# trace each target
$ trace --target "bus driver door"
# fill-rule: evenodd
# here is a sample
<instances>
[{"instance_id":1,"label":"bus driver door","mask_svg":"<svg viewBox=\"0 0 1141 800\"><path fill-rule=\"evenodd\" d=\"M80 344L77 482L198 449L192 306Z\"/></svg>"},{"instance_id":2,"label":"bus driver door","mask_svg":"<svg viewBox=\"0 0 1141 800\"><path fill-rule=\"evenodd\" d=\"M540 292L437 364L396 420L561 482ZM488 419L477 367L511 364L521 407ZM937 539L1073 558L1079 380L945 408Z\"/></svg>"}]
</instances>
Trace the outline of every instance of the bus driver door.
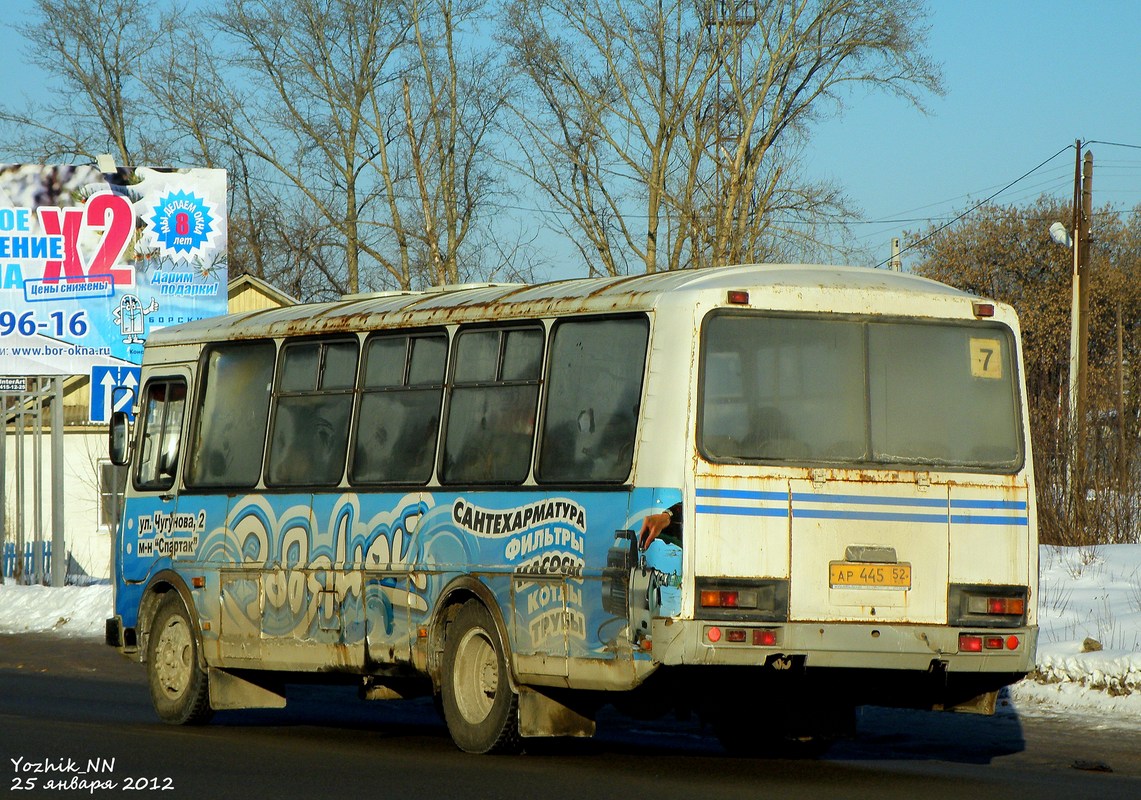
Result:
<instances>
[{"instance_id":1,"label":"bus driver door","mask_svg":"<svg viewBox=\"0 0 1141 800\"><path fill-rule=\"evenodd\" d=\"M135 439L134 469L130 477L128 492L132 495L130 515L122 520L120 563L125 581L143 581L153 573L156 562L193 556L198 537L197 524L183 524L177 511L179 458L186 413L187 377L184 373L150 378L144 387L138 411L138 429Z\"/></svg>"}]
</instances>

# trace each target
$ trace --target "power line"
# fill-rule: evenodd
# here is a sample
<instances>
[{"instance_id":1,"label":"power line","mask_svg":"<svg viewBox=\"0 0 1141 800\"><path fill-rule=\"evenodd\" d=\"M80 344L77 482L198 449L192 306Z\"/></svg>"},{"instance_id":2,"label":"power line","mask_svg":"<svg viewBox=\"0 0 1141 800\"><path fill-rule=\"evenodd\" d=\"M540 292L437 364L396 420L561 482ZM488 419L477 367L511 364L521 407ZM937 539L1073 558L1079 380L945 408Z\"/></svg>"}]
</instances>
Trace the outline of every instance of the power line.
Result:
<instances>
[{"instance_id":1,"label":"power line","mask_svg":"<svg viewBox=\"0 0 1141 800\"><path fill-rule=\"evenodd\" d=\"M916 241L909 244L901 250L899 255L916 247L967 216L992 200L1000 194L1030 176L1062 154L1075 146L1067 145L1028 171L978 203L964 211L946 223L938 227ZM891 257L875 265L875 268L880 268L890 263Z\"/></svg>"},{"instance_id":2,"label":"power line","mask_svg":"<svg viewBox=\"0 0 1141 800\"><path fill-rule=\"evenodd\" d=\"M1002 186L982 200L963 211L949 218L943 215L921 216L901 216L870 220L848 220L841 224L848 226L885 226L905 224L932 224L944 220L939 226L921 238L905 246L901 253L915 248L927 240L959 221L1040 170L1075 145L1067 145L1028 171ZM573 216L573 212L566 209L517 205L509 203L500 203L495 206L504 210L524 212L547 216L565 217ZM1081 143L1086 146L1095 144L1141 150L1141 145L1094 140ZM970 193L913 208L908 211L917 211L942 205L963 198L970 198ZM255 179L265 184L287 188L296 188L294 184L273 179L266 176L259 176ZM1059 179L1049 177L1027 188L1048 187ZM795 223L800 221L775 219L775 223ZM1105 212L1094 212L1098 214L1127 213L1127 210ZM890 258L876 264L877 269L889 263ZM1138 162L1120 162L1122 166ZM634 214L629 216L639 217L644 215ZM1106 192L1114 191L1102 188Z\"/></svg>"},{"instance_id":3,"label":"power line","mask_svg":"<svg viewBox=\"0 0 1141 800\"><path fill-rule=\"evenodd\" d=\"M1102 145L1141 150L1141 145L1135 144L1121 143L1098 140L1091 140L1084 143L1084 145Z\"/></svg>"}]
</instances>

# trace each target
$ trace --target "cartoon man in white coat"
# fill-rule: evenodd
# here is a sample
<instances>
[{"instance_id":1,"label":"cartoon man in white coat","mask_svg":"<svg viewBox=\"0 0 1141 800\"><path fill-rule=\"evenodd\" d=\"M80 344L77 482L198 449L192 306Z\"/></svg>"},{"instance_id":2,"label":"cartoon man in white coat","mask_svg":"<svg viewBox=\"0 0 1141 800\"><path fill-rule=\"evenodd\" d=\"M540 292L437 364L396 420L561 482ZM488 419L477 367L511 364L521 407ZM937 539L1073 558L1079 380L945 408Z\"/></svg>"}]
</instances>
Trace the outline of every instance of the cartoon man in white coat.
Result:
<instances>
[{"instance_id":1,"label":"cartoon man in white coat","mask_svg":"<svg viewBox=\"0 0 1141 800\"><path fill-rule=\"evenodd\" d=\"M125 344L144 344L145 317L159 308L157 300L152 297L150 304L144 308L139 298L134 295L127 294L122 297L119 306L114 309L113 314L114 321L120 325L121 334Z\"/></svg>"}]
</instances>

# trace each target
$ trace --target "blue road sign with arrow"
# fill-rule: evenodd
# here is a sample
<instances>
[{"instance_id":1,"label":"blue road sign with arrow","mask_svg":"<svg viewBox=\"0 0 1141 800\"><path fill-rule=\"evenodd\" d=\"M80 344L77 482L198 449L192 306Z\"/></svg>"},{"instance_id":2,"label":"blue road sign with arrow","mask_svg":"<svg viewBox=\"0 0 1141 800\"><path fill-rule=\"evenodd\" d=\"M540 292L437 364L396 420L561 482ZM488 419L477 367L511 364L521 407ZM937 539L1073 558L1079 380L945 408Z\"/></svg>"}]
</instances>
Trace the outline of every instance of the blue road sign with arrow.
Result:
<instances>
[{"instance_id":1,"label":"blue road sign with arrow","mask_svg":"<svg viewBox=\"0 0 1141 800\"><path fill-rule=\"evenodd\" d=\"M131 415L140 381L141 369L137 367L120 367L94 366L91 373L90 394L90 421L95 422L108 422L113 411L124 411Z\"/></svg>"}]
</instances>

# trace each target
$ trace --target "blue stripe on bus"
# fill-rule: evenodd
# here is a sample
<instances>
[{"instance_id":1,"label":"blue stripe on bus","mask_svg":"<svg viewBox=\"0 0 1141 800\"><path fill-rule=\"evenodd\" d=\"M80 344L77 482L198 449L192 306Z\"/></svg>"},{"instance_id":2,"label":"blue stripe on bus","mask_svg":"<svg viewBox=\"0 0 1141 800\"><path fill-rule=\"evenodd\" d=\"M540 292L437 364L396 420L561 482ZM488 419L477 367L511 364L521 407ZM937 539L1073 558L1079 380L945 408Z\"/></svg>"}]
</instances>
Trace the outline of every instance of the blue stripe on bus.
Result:
<instances>
[{"instance_id":1,"label":"blue stripe on bus","mask_svg":"<svg viewBox=\"0 0 1141 800\"><path fill-rule=\"evenodd\" d=\"M792 517L803 519L823 519L922 523L972 525L1001 525L1028 526L1028 517L1019 517L954 515L949 518L945 515L893 512L866 512L814 509L794 508Z\"/></svg>"},{"instance_id":2,"label":"blue stripe on bus","mask_svg":"<svg viewBox=\"0 0 1141 800\"><path fill-rule=\"evenodd\" d=\"M950 514L950 509L960 510L1027 511L1027 501L968 499L919 498L841 494L823 495L812 493L792 493L793 517L804 519L823 519L971 525L1002 525L1029 526L1028 516L1022 515L1004 516L966 513ZM699 488L696 492L697 497L714 500L733 500L786 502L789 497L785 492ZM787 507L771 507L703 504L696 507L697 514L740 516L775 517L788 517ZM827 504L898 507L924 509L946 509L947 513L938 514L932 513L806 508L803 504L823 505Z\"/></svg>"},{"instance_id":3,"label":"blue stripe on bus","mask_svg":"<svg viewBox=\"0 0 1141 800\"><path fill-rule=\"evenodd\" d=\"M1027 526L1029 525L1028 517L1009 516L1011 517L999 516L952 515L950 519L952 524L995 525L1004 525Z\"/></svg>"},{"instance_id":4,"label":"blue stripe on bus","mask_svg":"<svg viewBox=\"0 0 1141 800\"><path fill-rule=\"evenodd\" d=\"M951 508L972 509L1017 510L1026 511L1028 506L1026 501L988 500L973 500L951 499Z\"/></svg>"},{"instance_id":5,"label":"blue stripe on bus","mask_svg":"<svg viewBox=\"0 0 1141 800\"><path fill-rule=\"evenodd\" d=\"M773 517L788 517L788 507L773 508L709 505L696 505L696 513L700 515L707 514L718 515Z\"/></svg>"},{"instance_id":6,"label":"blue stripe on bus","mask_svg":"<svg viewBox=\"0 0 1141 800\"><path fill-rule=\"evenodd\" d=\"M800 493L792 493L793 500L800 501L865 504L912 505L926 507L938 507L946 505L947 501L940 498L915 498L883 496ZM786 492L697 488L697 497L766 500L785 500L788 496ZM1015 500L965 499L950 499L951 508L1003 509L1016 510L1026 510L1028 502Z\"/></svg>"}]
</instances>

